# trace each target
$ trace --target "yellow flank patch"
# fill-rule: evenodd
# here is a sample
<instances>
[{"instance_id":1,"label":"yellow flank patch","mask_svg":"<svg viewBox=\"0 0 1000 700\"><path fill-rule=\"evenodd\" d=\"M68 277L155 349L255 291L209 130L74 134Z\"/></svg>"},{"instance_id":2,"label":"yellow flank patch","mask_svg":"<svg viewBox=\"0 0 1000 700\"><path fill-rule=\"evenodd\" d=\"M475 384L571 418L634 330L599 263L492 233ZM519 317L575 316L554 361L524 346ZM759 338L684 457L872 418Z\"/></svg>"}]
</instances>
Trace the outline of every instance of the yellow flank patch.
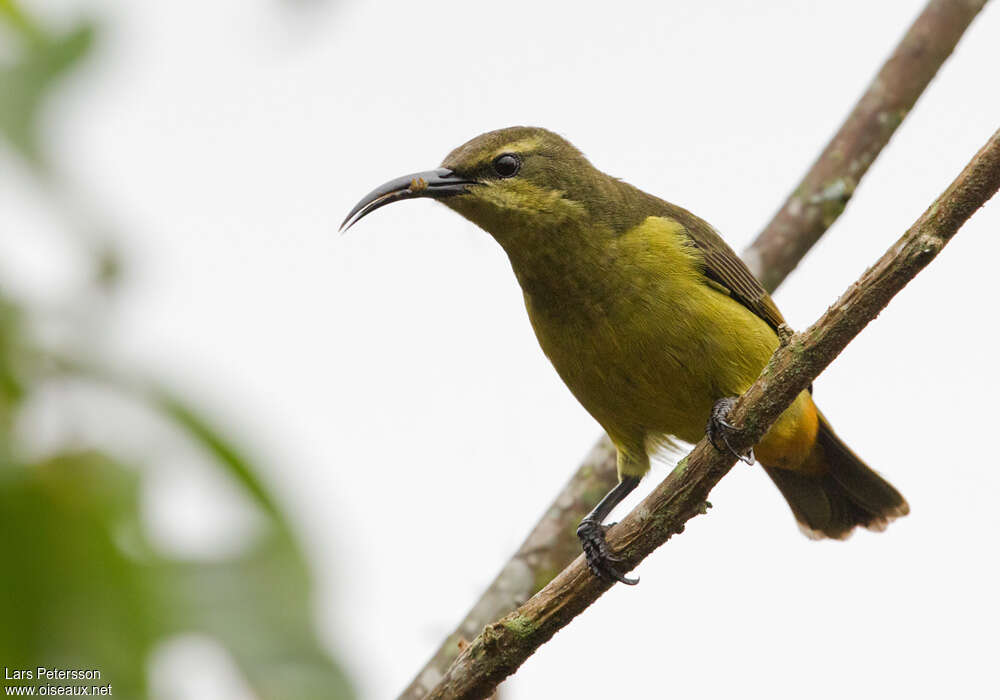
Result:
<instances>
[{"instance_id":1,"label":"yellow flank patch","mask_svg":"<svg viewBox=\"0 0 1000 700\"><path fill-rule=\"evenodd\" d=\"M662 276L668 273L688 277L700 276L696 269L697 254L694 248L686 243L686 236L682 223L670 218L649 216L641 223L623 234L615 244L637 269L646 273Z\"/></svg>"}]
</instances>

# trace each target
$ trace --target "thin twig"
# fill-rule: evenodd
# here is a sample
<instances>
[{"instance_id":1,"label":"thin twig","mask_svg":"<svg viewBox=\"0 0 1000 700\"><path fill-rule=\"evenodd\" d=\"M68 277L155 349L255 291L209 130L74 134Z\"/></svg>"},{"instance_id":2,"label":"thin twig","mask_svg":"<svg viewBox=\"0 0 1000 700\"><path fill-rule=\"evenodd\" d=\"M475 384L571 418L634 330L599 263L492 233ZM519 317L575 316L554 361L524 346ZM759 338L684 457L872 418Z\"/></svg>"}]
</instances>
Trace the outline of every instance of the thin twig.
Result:
<instances>
[{"instance_id":1,"label":"thin twig","mask_svg":"<svg viewBox=\"0 0 1000 700\"><path fill-rule=\"evenodd\" d=\"M1000 188L1000 133L999 129L942 195L923 214L905 234L806 331L794 335L778 349L758 379L738 401L730 415L732 422L744 429L731 446L740 454L758 441L786 407L804 390L917 273L933 260L964 222ZM518 669L533 652L610 588L610 584L591 575L581 555L539 592L518 609L488 626L463 651L428 697L439 700L472 700L488 696L498 683ZM704 437L675 470L640 504L607 534L610 546L625 559L625 569L631 569L675 534L683 531L686 522L702 511L711 488L733 467L734 456L713 449Z\"/></svg>"},{"instance_id":2,"label":"thin twig","mask_svg":"<svg viewBox=\"0 0 1000 700\"><path fill-rule=\"evenodd\" d=\"M845 198L836 207L822 197L835 194L826 184L849 181L852 193L862 177L986 1L932 0L912 25L845 122L777 215L745 252L744 258L769 291L773 291L843 210ZM456 629L448 636L402 694L399 700L419 700L436 684L459 653L459 642L477 634L486 624L520 605L570 563L580 550L574 527L617 481L615 449L605 435L596 444L528 536Z\"/></svg>"}]
</instances>

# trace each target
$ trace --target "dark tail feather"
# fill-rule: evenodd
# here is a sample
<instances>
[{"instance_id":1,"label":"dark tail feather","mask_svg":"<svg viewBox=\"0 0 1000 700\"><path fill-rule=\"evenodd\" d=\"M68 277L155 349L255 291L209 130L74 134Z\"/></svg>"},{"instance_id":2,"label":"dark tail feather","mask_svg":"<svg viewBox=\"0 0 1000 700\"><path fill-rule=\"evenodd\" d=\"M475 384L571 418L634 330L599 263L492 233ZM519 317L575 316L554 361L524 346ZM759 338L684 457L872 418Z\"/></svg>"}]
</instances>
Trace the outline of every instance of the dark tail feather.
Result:
<instances>
[{"instance_id":1,"label":"dark tail feather","mask_svg":"<svg viewBox=\"0 0 1000 700\"><path fill-rule=\"evenodd\" d=\"M808 460L815 467L826 467L821 474L808 474L784 469L764 467L766 471L788 502L800 526L807 535L817 539L825 537L843 539L849 536L853 528L860 525L871 530L881 531L895 518L906 515L909 511L908 503L895 488L869 467L838 438L826 420L821 415L818 438L814 449Z\"/></svg>"}]
</instances>

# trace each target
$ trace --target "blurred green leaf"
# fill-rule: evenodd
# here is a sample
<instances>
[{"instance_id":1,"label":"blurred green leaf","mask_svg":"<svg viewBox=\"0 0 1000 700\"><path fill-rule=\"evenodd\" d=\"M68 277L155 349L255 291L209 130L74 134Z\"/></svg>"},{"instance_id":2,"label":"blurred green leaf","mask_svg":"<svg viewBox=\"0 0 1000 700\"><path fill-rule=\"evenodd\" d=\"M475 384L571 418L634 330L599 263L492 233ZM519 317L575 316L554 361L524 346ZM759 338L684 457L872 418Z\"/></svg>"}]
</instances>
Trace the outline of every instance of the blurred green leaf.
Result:
<instances>
[{"instance_id":1,"label":"blurred green leaf","mask_svg":"<svg viewBox=\"0 0 1000 700\"><path fill-rule=\"evenodd\" d=\"M191 407L178 398L162 390L147 394L152 403L178 426L185 430L192 439L203 448L241 484L263 510L269 514L286 532L290 530L288 524L258 477L247 461L234 446L229 443L201 416Z\"/></svg>"},{"instance_id":2,"label":"blurred green leaf","mask_svg":"<svg viewBox=\"0 0 1000 700\"><path fill-rule=\"evenodd\" d=\"M256 541L255 546L240 557L211 564L174 563L166 565L161 573L172 602L168 605L177 632L196 630L218 638L229 650L262 698L353 698L347 678L330 660L313 634L311 578L305 561L291 535L291 528L249 461L193 408L165 391L147 393L157 407L215 459L215 463L245 488L246 492L269 517L274 528Z\"/></svg>"},{"instance_id":3,"label":"blurred green leaf","mask_svg":"<svg viewBox=\"0 0 1000 700\"><path fill-rule=\"evenodd\" d=\"M43 35L41 28L35 23L31 17L22 11L17 3L12 0L0 0L0 18L4 21L19 34L33 40L39 40Z\"/></svg>"},{"instance_id":4,"label":"blurred green leaf","mask_svg":"<svg viewBox=\"0 0 1000 700\"><path fill-rule=\"evenodd\" d=\"M115 697L140 698L148 696L147 666L154 649L175 635L197 633L211 637L228 650L259 698L350 700L354 695L346 678L319 641L313 620L311 574L288 520L246 456L190 404L168 390L149 390L150 382L125 378L100 360L38 342L39 312L0 291L0 621L0 657L7 668L57 667L101 670L101 683L113 683ZM208 455L207 464L241 485L250 504L261 513L262 529L237 554L204 561L170 557L157 550L143 527L140 508L141 472L105 453L84 447L56 449L55 455L41 461L22 457L32 439L19 431L18 413L48 384L65 378L97 381L156 410ZM13 38L17 45L8 64L0 66L0 133L37 173L48 173L39 123L46 98L61 77L88 53L94 38L93 24L82 22L60 35L43 28L13 0L0 0L0 39ZM120 263L114 248L99 249L94 283L114 292ZM69 402L48 411L72 413L80 404ZM57 197L52 181L42 177L38 183Z\"/></svg>"},{"instance_id":5,"label":"blurred green leaf","mask_svg":"<svg viewBox=\"0 0 1000 700\"><path fill-rule=\"evenodd\" d=\"M94 40L94 25L81 21L76 27L59 36L50 36L40 31L8 0L2 0L3 17L20 38L20 53L11 64L0 67L0 131L15 150L36 167L42 167L44 163L38 132L40 111L45 98L62 75L86 55Z\"/></svg>"},{"instance_id":6,"label":"blurred green leaf","mask_svg":"<svg viewBox=\"0 0 1000 700\"><path fill-rule=\"evenodd\" d=\"M22 314L18 308L0 296L0 435L8 433L12 428L15 409L25 395L25 389L21 375L21 359L24 353L21 343ZM0 455L6 454L11 447L8 440L1 440L0 445Z\"/></svg>"},{"instance_id":7,"label":"blurred green leaf","mask_svg":"<svg viewBox=\"0 0 1000 700\"><path fill-rule=\"evenodd\" d=\"M9 463L0 466L0 539L4 573L0 578L3 624L0 628L0 655L8 668L60 667L100 669L103 682L112 682L116 697L139 698L147 696L146 665L155 646L176 634L199 632L211 637L227 648L261 699L353 698L345 674L334 664L315 636L311 606L312 592L308 570L292 541L277 529L268 530L239 556L215 561L185 561L160 557L145 536L139 513L139 480L136 473L97 451L64 454L28 467Z\"/></svg>"},{"instance_id":8,"label":"blurred green leaf","mask_svg":"<svg viewBox=\"0 0 1000 700\"><path fill-rule=\"evenodd\" d=\"M311 591L310 578L302 560L293 553L281 537L270 536L261 539L253 549L239 558L215 564L175 564L160 571L166 588L172 597L168 609L179 615L175 631L199 631L218 639L230 652L262 700L329 698L352 698L353 693L344 674L330 660L318 643L312 628Z\"/></svg>"},{"instance_id":9,"label":"blurred green leaf","mask_svg":"<svg viewBox=\"0 0 1000 700\"><path fill-rule=\"evenodd\" d=\"M27 468L9 464L0 469L0 544L2 548L4 573L0 580L4 624L0 628L0 654L8 668L62 667L99 669L121 697L142 697L146 694L145 659L155 641L159 602L148 564L135 556L151 556L138 536L137 476L98 452L66 454ZM126 552L122 545L126 539L137 551Z\"/></svg>"}]
</instances>

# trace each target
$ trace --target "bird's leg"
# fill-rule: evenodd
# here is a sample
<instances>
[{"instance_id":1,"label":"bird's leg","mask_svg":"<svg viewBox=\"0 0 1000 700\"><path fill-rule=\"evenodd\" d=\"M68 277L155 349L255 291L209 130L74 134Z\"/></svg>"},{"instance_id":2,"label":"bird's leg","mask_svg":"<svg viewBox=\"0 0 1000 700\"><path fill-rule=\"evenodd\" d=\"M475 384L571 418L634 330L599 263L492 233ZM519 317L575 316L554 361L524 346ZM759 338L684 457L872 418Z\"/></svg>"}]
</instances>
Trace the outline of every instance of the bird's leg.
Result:
<instances>
[{"instance_id":1,"label":"bird's leg","mask_svg":"<svg viewBox=\"0 0 1000 700\"><path fill-rule=\"evenodd\" d=\"M640 481L640 477L624 476L620 481L579 524L577 531L589 568L594 575L605 580L612 580L631 585L638 584L638 578L629 578L617 570L616 564L623 563L623 559L611 552L606 541L606 532L609 526L604 526L602 522L619 502L634 490Z\"/></svg>"},{"instance_id":2,"label":"bird's leg","mask_svg":"<svg viewBox=\"0 0 1000 700\"><path fill-rule=\"evenodd\" d=\"M727 451L743 462L752 465L755 459L752 447L744 454L740 454L731 447L728 437L740 429L728 422L727 418L738 397L727 397L718 400L713 407L706 428L706 435L711 444L720 452L724 451L719 444L720 439Z\"/></svg>"}]
</instances>

